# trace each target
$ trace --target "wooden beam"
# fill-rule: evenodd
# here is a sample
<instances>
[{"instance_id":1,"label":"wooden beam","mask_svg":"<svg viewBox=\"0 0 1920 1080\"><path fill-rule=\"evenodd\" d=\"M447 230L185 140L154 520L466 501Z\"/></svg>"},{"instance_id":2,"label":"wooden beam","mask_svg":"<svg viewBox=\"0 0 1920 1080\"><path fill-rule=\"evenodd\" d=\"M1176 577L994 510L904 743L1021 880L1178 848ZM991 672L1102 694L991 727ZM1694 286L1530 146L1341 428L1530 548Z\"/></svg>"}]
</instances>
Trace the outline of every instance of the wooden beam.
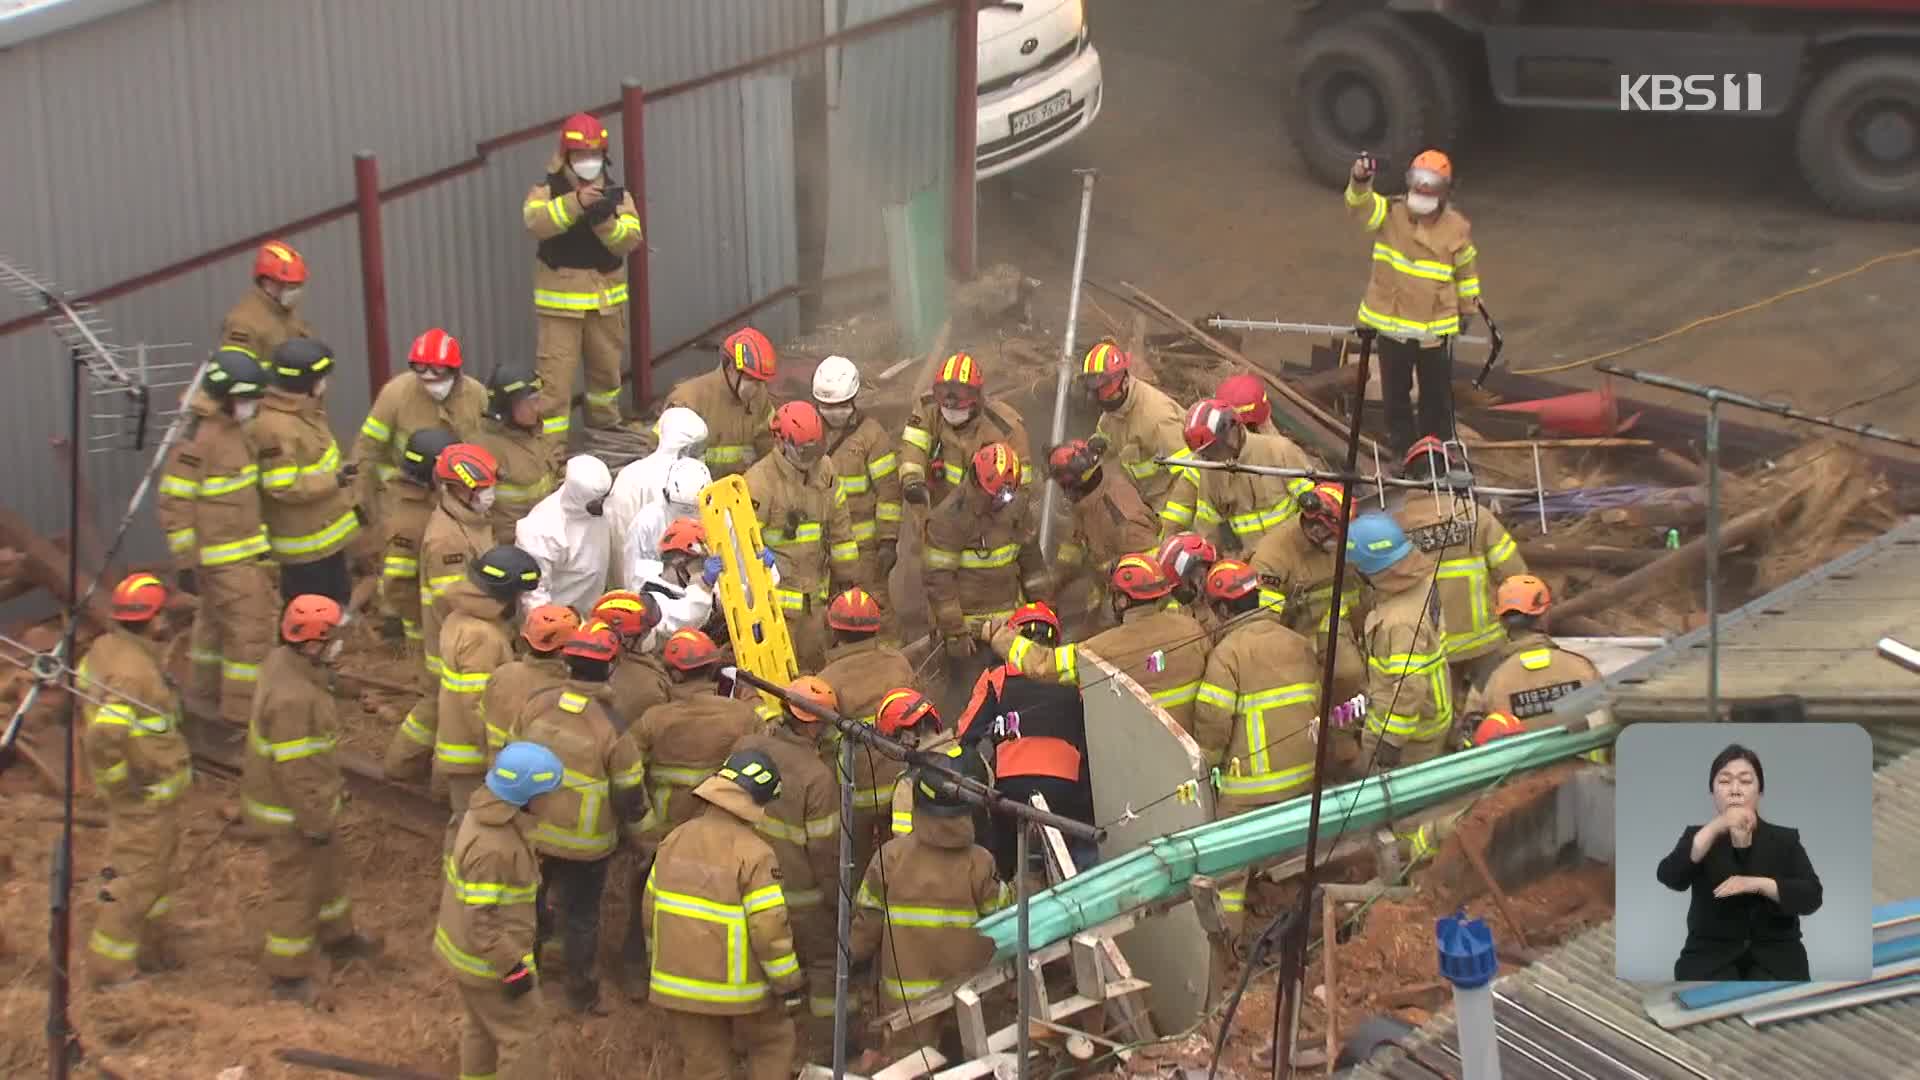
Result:
<instances>
[{"instance_id":1,"label":"wooden beam","mask_svg":"<svg viewBox=\"0 0 1920 1080\"><path fill-rule=\"evenodd\" d=\"M1627 548L1603 545L1591 545L1549 540L1535 540L1522 543L1519 549L1529 566L1540 565L1566 566L1631 572L1647 566L1667 555L1667 550L1654 548Z\"/></svg>"},{"instance_id":2,"label":"wooden beam","mask_svg":"<svg viewBox=\"0 0 1920 1080\"><path fill-rule=\"evenodd\" d=\"M35 532L21 515L9 509L0 508L0 545L18 550L23 557L22 571L41 587L50 592L63 604L70 604L76 599L68 593L66 555L48 540ZM112 625L106 597L96 591L82 619L97 630L104 631ZM79 592L84 595L92 585L92 577L83 571L78 578Z\"/></svg>"},{"instance_id":3,"label":"wooden beam","mask_svg":"<svg viewBox=\"0 0 1920 1080\"><path fill-rule=\"evenodd\" d=\"M1647 591L1669 574L1691 570L1705 561L1708 546L1704 535L1666 553L1658 560L1607 584L1556 603L1548 615L1549 621L1612 609ZM1722 550L1739 546L1756 538L1773 525L1780 508L1776 505L1753 510L1732 519L1719 531Z\"/></svg>"}]
</instances>

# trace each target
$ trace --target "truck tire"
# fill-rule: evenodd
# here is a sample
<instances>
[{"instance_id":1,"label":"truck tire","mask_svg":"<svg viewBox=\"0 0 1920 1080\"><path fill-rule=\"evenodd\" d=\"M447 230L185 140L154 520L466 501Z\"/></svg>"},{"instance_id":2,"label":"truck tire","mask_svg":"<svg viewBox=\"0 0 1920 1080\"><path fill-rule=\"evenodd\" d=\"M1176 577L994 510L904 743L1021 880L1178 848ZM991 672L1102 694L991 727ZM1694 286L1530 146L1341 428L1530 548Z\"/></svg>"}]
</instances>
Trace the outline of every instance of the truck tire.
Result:
<instances>
[{"instance_id":1,"label":"truck tire","mask_svg":"<svg viewBox=\"0 0 1920 1080\"><path fill-rule=\"evenodd\" d=\"M1427 97L1425 146L1436 147L1456 157L1467 141L1474 108L1474 91L1468 75L1468 66L1473 60L1454 38L1438 36L1444 32L1430 26L1423 26L1386 12L1363 15L1354 22L1377 23L1383 31L1394 38L1415 64L1421 87Z\"/></svg>"},{"instance_id":2,"label":"truck tire","mask_svg":"<svg viewBox=\"0 0 1920 1080\"><path fill-rule=\"evenodd\" d=\"M1391 175L1404 168L1419 151L1430 145L1435 98L1428 91L1419 62L1403 44L1395 27L1380 25L1393 17L1371 12L1309 33L1294 52L1291 75L1292 93L1285 110L1289 134L1308 174L1323 184L1337 188L1346 184L1354 158L1364 150L1383 160L1383 173Z\"/></svg>"},{"instance_id":3,"label":"truck tire","mask_svg":"<svg viewBox=\"0 0 1920 1080\"><path fill-rule=\"evenodd\" d=\"M1845 214L1874 218L1904 218L1920 216L1920 61L1911 55L1886 53L1860 57L1834 67L1819 78L1801 106L1797 119L1796 150L1802 175L1818 197L1832 209Z\"/></svg>"}]
</instances>

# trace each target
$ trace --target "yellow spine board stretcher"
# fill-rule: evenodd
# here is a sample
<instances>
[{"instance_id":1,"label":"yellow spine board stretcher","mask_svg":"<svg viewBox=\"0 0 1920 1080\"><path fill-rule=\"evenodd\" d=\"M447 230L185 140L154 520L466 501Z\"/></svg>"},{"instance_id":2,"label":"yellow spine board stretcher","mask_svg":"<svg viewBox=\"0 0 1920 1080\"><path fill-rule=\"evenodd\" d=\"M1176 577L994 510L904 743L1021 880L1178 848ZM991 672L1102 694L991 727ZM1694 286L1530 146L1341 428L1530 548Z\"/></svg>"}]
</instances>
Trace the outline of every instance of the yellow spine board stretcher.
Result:
<instances>
[{"instance_id":1,"label":"yellow spine board stretcher","mask_svg":"<svg viewBox=\"0 0 1920 1080\"><path fill-rule=\"evenodd\" d=\"M766 548L744 477L736 475L722 478L703 489L698 499L709 552L723 560L715 597L726 620L737 665L767 681L783 685L798 675L797 661L781 608L774 601L771 571L761 561L760 552ZM769 704L778 709L780 703L764 692Z\"/></svg>"}]
</instances>

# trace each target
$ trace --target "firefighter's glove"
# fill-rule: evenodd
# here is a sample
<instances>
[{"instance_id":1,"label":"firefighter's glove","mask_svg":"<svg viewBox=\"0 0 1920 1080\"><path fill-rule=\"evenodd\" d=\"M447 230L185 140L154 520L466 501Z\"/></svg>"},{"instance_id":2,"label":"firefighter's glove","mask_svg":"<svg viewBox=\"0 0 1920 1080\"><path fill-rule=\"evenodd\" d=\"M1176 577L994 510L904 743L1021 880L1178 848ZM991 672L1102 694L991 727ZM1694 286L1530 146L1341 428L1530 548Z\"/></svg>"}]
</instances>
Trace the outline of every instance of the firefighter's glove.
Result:
<instances>
[{"instance_id":1,"label":"firefighter's glove","mask_svg":"<svg viewBox=\"0 0 1920 1080\"><path fill-rule=\"evenodd\" d=\"M1473 317L1471 313L1463 313L1459 315L1459 334L1464 335L1469 333L1471 329Z\"/></svg>"},{"instance_id":2,"label":"firefighter's glove","mask_svg":"<svg viewBox=\"0 0 1920 1080\"><path fill-rule=\"evenodd\" d=\"M798 1014L806 1004L804 995L794 994L783 999L782 1004L785 1011L790 1015Z\"/></svg>"},{"instance_id":3,"label":"firefighter's glove","mask_svg":"<svg viewBox=\"0 0 1920 1080\"><path fill-rule=\"evenodd\" d=\"M702 582L709 589L714 588L724 568L724 563L722 557L718 555L710 555L705 558L703 565Z\"/></svg>"},{"instance_id":4,"label":"firefighter's glove","mask_svg":"<svg viewBox=\"0 0 1920 1080\"><path fill-rule=\"evenodd\" d=\"M338 486L343 489L352 485L357 478L359 470L358 463L350 463L336 472L336 478Z\"/></svg>"},{"instance_id":5,"label":"firefighter's glove","mask_svg":"<svg viewBox=\"0 0 1920 1080\"><path fill-rule=\"evenodd\" d=\"M625 189L618 185L612 185L604 189L602 196L602 203L612 208L611 213L617 214L626 194Z\"/></svg>"},{"instance_id":6,"label":"firefighter's glove","mask_svg":"<svg viewBox=\"0 0 1920 1080\"><path fill-rule=\"evenodd\" d=\"M198 595L196 572L192 569L181 569L176 576L176 586L178 591L190 595Z\"/></svg>"},{"instance_id":7,"label":"firefighter's glove","mask_svg":"<svg viewBox=\"0 0 1920 1080\"><path fill-rule=\"evenodd\" d=\"M1110 443L1107 437L1103 434L1096 432L1086 440L1088 448L1097 458L1104 458L1110 447Z\"/></svg>"},{"instance_id":8,"label":"firefighter's glove","mask_svg":"<svg viewBox=\"0 0 1920 1080\"><path fill-rule=\"evenodd\" d=\"M906 501L925 507L930 505L931 500L929 492L924 482L918 479L907 481L903 488L903 497Z\"/></svg>"},{"instance_id":9,"label":"firefighter's glove","mask_svg":"<svg viewBox=\"0 0 1920 1080\"><path fill-rule=\"evenodd\" d=\"M958 662L964 661L972 656L975 650L975 642L973 638L963 633L946 637L943 643L944 650L947 656L951 661Z\"/></svg>"},{"instance_id":10,"label":"firefighter's glove","mask_svg":"<svg viewBox=\"0 0 1920 1080\"><path fill-rule=\"evenodd\" d=\"M517 1000L536 988L536 973L523 962L516 962L514 966L502 976L501 980L507 1000Z\"/></svg>"},{"instance_id":11,"label":"firefighter's glove","mask_svg":"<svg viewBox=\"0 0 1920 1080\"><path fill-rule=\"evenodd\" d=\"M1350 178L1355 182L1370 182L1377 172L1378 163L1371 155L1363 153L1356 158L1350 173Z\"/></svg>"},{"instance_id":12,"label":"firefighter's glove","mask_svg":"<svg viewBox=\"0 0 1920 1080\"><path fill-rule=\"evenodd\" d=\"M618 209L618 204L603 195L601 199L593 204L587 211L585 217L590 224L595 225L602 223L612 217Z\"/></svg>"},{"instance_id":13,"label":"firefighter's glove","mask_svg":"<svg viewBox=\"0 0 1920 1080\"><path fill-rule=\"evenodd\" d=\"M382 637L390 643L398 645L404 643L406 639L404 621L399 615L388 615L383 620L381 630Z\"/></svg>"},{"instance_id":14,"label":"firefighter's glove","mask_svg":"<svg viewBox=\"0 0 1920 1080\"><path fill-rule=\"evenodd\" d=\"M979 620L973 627L974 637L981 642L991 642L999 626L999 622L994 619L989 618Z\"/></svg>"},{"instance_id":15,"label":"firefighter's glove","mask_svg":"<svg viewBox=\"0 0 1920 1080\"><path fill-rule=\"evenodd\" d=\"M764 548L759 552L760 560L763 565L770 570L775 568L776 564L776 558L774 553L771 548Z\"/></svg>"}]
</instances>

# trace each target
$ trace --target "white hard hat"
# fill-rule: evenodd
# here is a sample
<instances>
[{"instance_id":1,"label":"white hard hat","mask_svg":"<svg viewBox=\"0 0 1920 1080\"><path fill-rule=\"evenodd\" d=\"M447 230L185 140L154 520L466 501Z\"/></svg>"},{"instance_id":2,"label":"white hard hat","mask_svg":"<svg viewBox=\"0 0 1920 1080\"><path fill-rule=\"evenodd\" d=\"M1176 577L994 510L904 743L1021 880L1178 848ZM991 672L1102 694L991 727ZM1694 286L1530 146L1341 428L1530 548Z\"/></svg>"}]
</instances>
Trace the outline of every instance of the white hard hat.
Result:
<instances>
[{"instance_id":1,"label":"white hard hat","mask_svg":"<svg viewBox=\"0 0 1920 1080\"><path fill-rule=\"evenodd\" d=\"M700 493L704 488L712 483L711 472L703 462L690 458L682 458L672 462L668 469L665 491L668 501L676 505L686 507L697 507Z\"/></svg>"},{"instance_id":2,"label":"white hard hat","mask_svg":"<svg viewBox=\"0 0 1920 1080\"><path fill-rule=\"evenodd\" d=\"M821 361L814 374L812 384L812 395L820 404L835 405L852 401L860 390L860 373L855 363L845 356L833 355Z\"/></svg>"}]
</instances>

